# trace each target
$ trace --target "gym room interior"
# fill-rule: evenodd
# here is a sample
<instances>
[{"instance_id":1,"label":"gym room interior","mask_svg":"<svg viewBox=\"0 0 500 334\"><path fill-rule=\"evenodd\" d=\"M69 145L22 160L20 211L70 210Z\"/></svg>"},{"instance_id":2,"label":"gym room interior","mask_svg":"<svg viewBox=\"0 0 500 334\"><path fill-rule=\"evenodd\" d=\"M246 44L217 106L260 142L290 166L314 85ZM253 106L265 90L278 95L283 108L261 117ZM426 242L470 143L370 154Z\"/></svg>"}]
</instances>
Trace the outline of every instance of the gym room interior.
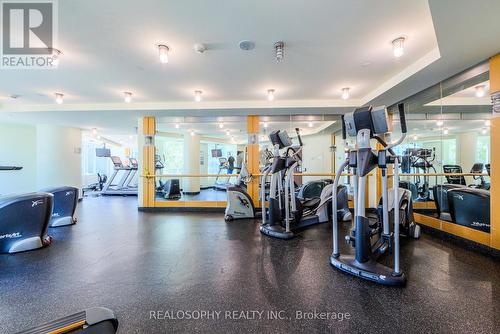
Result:
<instances>
[{"instance_id":1,"label":"gym room interior","mask_svg":"<svg viewBox=\"0 0 500 334\"><path fill-rule=\"evenodd\" d=\"M493 206L500 191L500 123L500 0L327 1L269 0L182 0L106 1L88 0L0 0L0 333L464 333L498 333L500 305L500 206Z\"/></svg>"}]
</instances>

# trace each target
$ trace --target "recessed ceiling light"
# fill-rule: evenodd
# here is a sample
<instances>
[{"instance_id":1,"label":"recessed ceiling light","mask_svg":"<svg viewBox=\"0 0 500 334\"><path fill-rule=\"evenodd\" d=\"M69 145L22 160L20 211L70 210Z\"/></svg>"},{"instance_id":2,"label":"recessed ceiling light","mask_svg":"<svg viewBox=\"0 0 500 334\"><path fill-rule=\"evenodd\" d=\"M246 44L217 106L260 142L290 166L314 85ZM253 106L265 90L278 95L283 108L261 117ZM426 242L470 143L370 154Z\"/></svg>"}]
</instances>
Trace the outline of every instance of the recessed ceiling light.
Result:
<instances>
[{"instance_id":1,"label":"recessed ceiling light","mask_svg":"<svg viewBox=\"0 0 500 334\"><path fill-rule=\"evenodd\" d=\"M130 103L132 100L132 93L130 92L126 92L122 93L124 94L124 102L126 103Z\"/></svg>"},{"instance_id":2,"label":"recessed ceiling light","mask_svg":"<svg viewBox=\"0 0 500 334\"><path fill-rule=\"evenodd\" d=\"M484 123L486 127L490 127L491 125L491 121L490 120L486 120Z\"/></svg>"},{"instance_id":3,"label":"recessed ceiling light","mask_svg":"<svg viewBox=\"0 0 500 334\"><path fill-rule=\"evenodd\" d=\"M131 135L129 135L129 139L133 139L133 136Z\"/></svg>"},{"instance_id":4,"label":"recessed ceiling light","mask_svg":"<svg viewBox=\"0 0 500 334\"><path fill-rule=\"evenodd\" d=\"M55 93L56 100L55 98L55 100L57 104L61 104L63 103L63 99L64 95L61 93Z\"/></svg>"},{"instance_id":5,"label":"recessed ceiling light","mask_svg":"<svg viewBox=\"0 0 500 334\"><path fill-rule=\"evenodd\" d=\"M418 135L414 134L416 135L413 135L413 139L414 141L418 140Z\"/></svg>"},{"instance_id":6,"label":"recessed ceiling light","mask_svg":"<svg viewBox=\"0 0 500 334\"><path fill-rule=\"evenodd\" d=\"M308 125L308 127L312 128L313 127L313 123L311 122L309 122Z\"/></svg>"},{"instance_id":7,"label":"recessed ceiling light","mask_svg":"<svg viewBox=\"0 0 500 334\"><path fill-rule=\"evenodd\" d=\"M97 128L92 128L92 135L96 136L98 132Z\"/></svg>"},{"instance_id":8,"label":"recessed ceiling light","mask_svg":"<svg viewBox=\"0 0 500 334\"><path fill-rule=\"evenodd\" d=\"M268 127L268 123L266 122L263 124L264 128L267 128Z\"/></svg>"},{"instance_id":9,"label":"recessed ceiling light","mask_svg":"<svg viewBox=\"0 0 500 334\"><path fill-rule=\"evenodd\" d=\"M191 130L190 135L193 136L195 135L195 131L193 130Z\"/></svg>"},{"instance_id":10,"label":"recessed ceiling light","mask_svg":"<svg viewBox=\"0 0 500 334\"><path fill-rule=\"evenodd\" d=\"M436 123L438 127L439 127L443 126L444 122L442 120L438 120Z\"/></svg>"},{"instance_id":11,"label":"recessed ceiling light","mask_svg":"<svg viewBox=\"0 0 500 334\"><path fill-rule=\"evenodd\" d=\"M198 90L197 90L195 91L194 92L195 98L194 98L196 102L200 102L202 99L202 91Z\"/></svg>"},{"instance_id":12,"label":"recessed ceiling light","mask_svg":"<svg viewBox=\"0 0 500 334\"><path fill-rule=\"evenodd\" d=\"M228 136L232 135L230 133L230 130L226 130L226 135Z\"/></svg>"},{"instance_id":13,"label":"recessed ceiling light","mask_svg":"<svg viewBox=\"0 0 500 334\"><path fill-rule=\"evenodd\" d=\"M443 130L443 134L446 135L448 135L449 131L449 129L448 128L444 128Z\"/></svg>"},{"instance_id":14,"label":"recessed ceiling light","mask_svg":"<svg viewBox=\"0 0 500 334\"><path fill-rule=\"evenodd\" d=\"M273 101L275 97L274 92L275 94L275 90L273 89L268 89L267 93L267 97L269 101Z\"/></svg>"},{"instance_id":15,"label":"recessed ceiling light","mask_svg":"<svg viewBox=\"0 0 500 334\"><path fill-rule=\"evenodd\" d=\"M278 63L283 61L284 55L284 43L285 42L279 41L274 44L276 61L278 62Z\"/></svg>"},{"instance_id":16,"label":"recessed ceiling light","mask_svg":"<svg viewBox=\"0 0 500 334\"><path fill-rule=\"evenodd\" d=\"M168 53L170 50L168 46L164 44L159 44L158 47L159 52L159 56L160 62L164 64L168 63L169 59L168 58Z\"/></svg>"},{"instance_id":17,"label":"recessed ceiling light","mask_svg":"<svg viewBox=\"0 0 500 334\"><path fill-rule=\"evenodd\" d=\"M224 123L222 122L221 121L218 125L218 126L221 130L224 126Z\"/></svg>"},{"instance_id":18,"label":"recessed ceiling light","mask_svg":"<svg viewBox=\"0 0 500 334\"><path fill-rule=\"evenodd\" d=\"M350 88L348 87L344 87L346 88L342 88L342 99L347 100L349 98L350 94Z\"/></svg>"},{"instance_id":19,"label":"recessed ceiling light","mask_svg":"<svg viewBox=\"0 0 500 334\"><path fill-rule=\"evenodd\" d=\"M101 136L99 135L98 134L96 138L98 139L101 139Z\"/></svg>"},{"instance_id":20,"label":"recessed ceiling light","mask_svg":"<svg viewBox=\"0 0 500 334\"><path fill-rule=\"evenodd\" d=\"M392 42L393 49L393 53L396 58L398 58L404 55L404 49L405 37L401 37L394 39Z\"/></svg>"},{"instance_id":21,"label":"recessed ceiling light","mask_svg":"<svg viewBox=\"0 0 500 334\"><path fill-rule=\"evenodd\" d=\"M180 124L178 123L176 123L175 126L176 129L179 129L180 128Z\"/></svg>"},{"instance_id":22,"label":"recessed ceiling light","mask_svg":"<svg viewBox=\"0 0 500 334\"><path fill-rule=\"evenodd\" d=\"M487 128L482 128L481 132L483 135L487 134Z\"/></svg>"},{"instance_id":23,"label":"recessed ceiling light","mask_svg":"<svg viewBox=\"0 0 500 334\"><path fill-rule=\"evenodd\" d=\"M475 87L475 96L478 97L484 97L486 94L485 85L480 85Z\"/></svg>"}]
</instances>

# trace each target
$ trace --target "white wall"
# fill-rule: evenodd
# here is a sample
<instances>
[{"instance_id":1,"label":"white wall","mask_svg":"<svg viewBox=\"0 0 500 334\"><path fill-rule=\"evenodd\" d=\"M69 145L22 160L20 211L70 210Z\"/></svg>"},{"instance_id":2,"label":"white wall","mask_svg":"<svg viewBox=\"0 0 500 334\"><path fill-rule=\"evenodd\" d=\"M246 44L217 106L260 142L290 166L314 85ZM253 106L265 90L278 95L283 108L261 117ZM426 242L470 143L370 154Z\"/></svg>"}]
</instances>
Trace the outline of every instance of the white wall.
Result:
<instances>
[{"instance_id":1,"label":"white wall","mask_svg":"<svg viewBox=\"0 0 500 334\"><path fill-rule=\"evenodd\" d=\"M82 137L80 129L41 124L36 126L37 176L36 184L38 189L47 187L64 186L73 186L82 189L81 148Z\"/></svg>"},{"instance_id":2,"label":"white wall","mask_svg":"<svg viewBox=\"0 0 500 334\"><path fill-rule=\"evenodd\" d=\"M36 148L36 130L35 126L20 125L12 124L0 124L0 165L21 166L24 168L18 171L0 171L0 195L15 193L33 192L37 189L36 182L36 159L37 155Z\"/></svg>"},{"instance_id":3,"label":"white wall","mask_svg":"<svg viewBox=\"0 0 500 334\"><path fill-rule=\"evenodd\" d=\"M302 137L304 143L302 159L303 163L303 170L308 173L331 173L331 165L332 153L330 149L331 143L331 133L320 133L314 135L304 136ZM303 177L303 183L319 179L326 178L328 177Z\"/></svg>"},{"instance_id":4,"label":"white wall","mask_svg":"<svg viewBox=\"0 0 500 334\"><path fill-rule=\"evenodd\" d=\"M458 155L457 159L459 166L460 164L464 173L468 173L472 167L475 162L477 141L478 133L476 132L469 132L465 133L460 133L457 137L457 155Z\"/></svg>"},{"instance_id":5,"label":"white wall","mask_svg":"<svg viewBox=\"0 0 500 334\"><path fill-rule=\"evenodd\" d=\"M199 174L200 170L200 136L195 134L194 136L189 133L185 133L184 136L184 157L189 157L189 159L185 159L184 164L184 174ZM196 193L200 192L200 178L196 177L188 177L184 178L182 187L184 192Z\"/></svg>"}]
</instances>

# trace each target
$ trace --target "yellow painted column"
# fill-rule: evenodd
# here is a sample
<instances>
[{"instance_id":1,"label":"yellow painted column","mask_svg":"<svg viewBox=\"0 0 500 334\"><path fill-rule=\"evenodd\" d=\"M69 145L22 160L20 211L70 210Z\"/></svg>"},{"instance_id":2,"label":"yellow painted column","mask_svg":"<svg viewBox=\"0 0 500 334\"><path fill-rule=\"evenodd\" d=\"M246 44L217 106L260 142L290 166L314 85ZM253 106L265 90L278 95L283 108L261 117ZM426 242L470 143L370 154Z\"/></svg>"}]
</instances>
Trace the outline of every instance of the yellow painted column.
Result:
<instances>
[{"instance_id":1,"label":"yellow painted column","mask_svg":"<svg viewBox=\"0 0 500 334\"><path fill-rule=\"evenodd\" d=\"M154 207L155 199L155 177L147 177L155 174L155 153L154 138L156 131L155 117L144 117L139 122L139 137L138 141L140 154L140 172L143 177L140 183L138 195L139 203L139 207Z\"/></svg>"},{"instance_id":2,"label":"yellow painted column","mask_svg":"<svg viewBox=\"0 0 500 334\"><path fill-rule=\"evenodd\" d=\"M490 235L490 246L496 249L500 249L500 205L492 205L500 200L500 145L497 144L500 142L500 117L496 116L491 119L490 138L491 170L490 209L491 230ZM500 93L500 53L490 59L490 94Z\"/></svg>"},{"instance_id":3,"label":"yellow painted column","mask_svg":"<svg viewBox=\"0 0 500 334\"><path fill-rule=\"evenodd\" d=\"M259 143L258 142L260 126L259 123L259 116L253 115L249 115L247 118L247 131L248 135L247 154L247 168L250 175L254 175L251 182L247 183L247 191L253 201L255 207L260 207L259 194L259 177L255 176L260 173L259 167L260 155Z\"/></svg>"}]
</instances>

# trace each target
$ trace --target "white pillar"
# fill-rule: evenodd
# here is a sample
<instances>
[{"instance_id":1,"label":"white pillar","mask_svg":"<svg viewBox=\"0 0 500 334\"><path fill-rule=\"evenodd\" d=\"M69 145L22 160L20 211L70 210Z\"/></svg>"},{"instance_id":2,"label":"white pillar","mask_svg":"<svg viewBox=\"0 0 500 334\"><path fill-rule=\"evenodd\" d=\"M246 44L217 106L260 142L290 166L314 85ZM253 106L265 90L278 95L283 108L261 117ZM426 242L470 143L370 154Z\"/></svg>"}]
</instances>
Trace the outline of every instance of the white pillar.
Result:
<instances>
[{"instance_id":1,"label":"white pillar","mask_svg":"<svg viewBox=\"0 0 500 334\"><path fill-rule=\"evenodd\" d=\"M72 186L82 189L82 170L81 151L82 135L80 129L41 124L36 126L37 132L37 139L36 143L37 149L37 190L48 187L67 186Z\"/></svg>"},{"instance_id":2,"label":"white pillar","mask_svg":"<svg viewBox=\"0 0 500 334\"><path fill-rule=\"evenodd\" d=\"M184 174L200 174L200 136L196 134L191 136L191 133L184 133ZM187 177L182 180L182 188L184 193L194 193L196 194L200 192L200 178L196 177Z\"/></svg>"},{"instance_id":3,"label":"white pillar","mask_svg":"<svg viewBox=\"0 0 500 334\"><path fill-rule=\"evenodd\" d=\"M468 132L466 133L462 133L458 135L458 145L459 155L458 157L459 165L461 165L463 172L468 173L475 162L476 151L477 141L477 132Z\"/></svg>"}]
</instances>

